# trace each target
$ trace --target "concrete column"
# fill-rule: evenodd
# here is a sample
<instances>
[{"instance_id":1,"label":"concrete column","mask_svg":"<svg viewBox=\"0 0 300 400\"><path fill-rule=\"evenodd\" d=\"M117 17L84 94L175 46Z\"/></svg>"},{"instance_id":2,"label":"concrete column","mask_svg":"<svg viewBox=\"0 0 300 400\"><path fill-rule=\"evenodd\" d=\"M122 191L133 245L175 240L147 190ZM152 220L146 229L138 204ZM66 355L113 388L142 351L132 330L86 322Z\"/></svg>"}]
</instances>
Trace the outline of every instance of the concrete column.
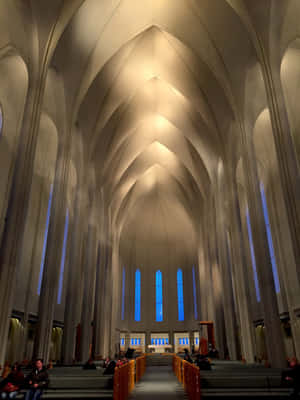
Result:
<instances>
[{"instance_id":1,"label":"concrete column","mask_svg":"<svg viewBox=\"0 0 300 400\"><path fill-rule=\"evenodd\" d=\"M257 170L255 154L253 146L252 138L248 138L244 137L245 141L244 146L244 171L248 171L244 175L246 184L247 196L253 236L253 242L255 253L257 270L259 281L262 305L266 330L266 342L269 360L273 367L285 367L285 352L280 321L276 295L275 291L271 261L269 252L267 236L264 220Z\"/></svg>"},{"instance_id":2,"label":"concrete column","mask_svg":"<svg viewBox=\"0 0 300 400\"><path fill-rule=\"evenodd\" d=\"M79 195L78 195L76 200L73 226L71 232L72 236L71 237L70 268L68 268L68 275L66 281L67 288L66 293L63 336L62 343L62 361L66 364L71 364L75 358L76 330L77 328L80 305L79 301L80 299L80 284L79 286L82 264L82 243L83 235L82 228L83 230L82 221L82 204L80 204Z\"/></svg>"},{"instance_id":3,"label":"concrete column","mask_svg":"<svg viewBox=\"0 0 300 400\"><path fill-rule=\"evenodd\" d=\"M254 336L253 319L251 313L251 304L249 303L250 293L247 277L247 270L245 255L243 251L244 247L244 241L240 216L238 199L236 190L238 188L233 189L231 184L230 214L231 226L232 248L234 278L236 282L237 302L239 310L240 320L242 355L246 361L251 363L254 362L254 356L255 352L254 347Z\"/></svg>"},{"instance_id":4,"label":"concrete column","mask_svg":"<svg viewBox=\"0 0 300 400\"><path fill-rule=\"evenodd\" d=\"M120 301L120 277L121 277L119 261L119 240L115 233L113 240L112 255L112 291L111 296L112 294L111 327L111 335L110 354L112 355L116 354L118 342L116 342L116 335L118 331L118 320L120 315L119 311Z\"/></svg>"},{"instance_id":5,"label":"concrete column","mask_svg":"<svg viewBox=\"0 0 300 400\"><path fill-rule=\"evenodd\" d=\"M218 246L220 269L222 284L222 295L224 314L225 329L227 346L228 346L229 358L232 360L238 360L237 330L237 326L235 309L233 295L234 297L232 282L231 261L229 257L227 245L227 239L225 229L225 220L224 211L221 203L224 203L225 193L220 189L216 202L217 204L217 209L216 222L217 228L216 235L218 239Z\"/></svg>"},{"instance_id":6,"label":"concrete column","mask_svg":"<svg viewBox=\"0 0 300 400\"><path fill-rule=\"evenodd\" d=\"M286 210L288 217L289 226L298 276L298 281L300 281L300 189L300 178L298 165L289 122L283 93L280 75L280 66L272 69L269 62L265 57L263 52L259 50L258 54L263 60L261 64L264 78L271 121L279 168L278 168Z\"/></svg>"},{"instance_id":7,"label":"concrete column","mask_svg":"<svg viewBox=\"0 0 300 400\"><path fill-rule=\"evenodd\" d=\"M194 333L193 331L189 331L189 338L190 350L191 352L194 344Z\"/></svg>"},{"instance_id":8,"label":"concrete column","mask_svg":"<svg viewBox=\"0 0 300 400\"><path fill-rule=\"evenodd\" d=\"M125 349L127 350L130 346L130 332L126 332L125 335ZM146 339L147 341L147 338Z\"/></svg>"},{"instance_id":9,"label":"concrete column","mask_svg":"<svg viewBox=\"0 0 300 400\"><path fill-rule=\"evenodd\" d=\"M148 352L148 345L151 345L151 333L148 329L145 334L145 352Z\"/></svg>"},{"instance_id":10,"label":"concrete column","mask_svg":"<svg viewBox=\"0 0 300 400\"><path fill-rule=\"evenodd\" d=\"M103 305L104 283L104 264L102 258L102 253L100 243L98 243L98 251L97 256L95 286L96 284L95 291L95 296L94 319L94 334L95 332L93 343L93 348L92 352L93 354L93 358L97 358L99 356L103 356L101 346L101 337L102 333L101 324L101 317Z\"/></svg>"},{"instance_id":11,"label":"concrete column","mask_svg":"<svg viewBox=\"0 0 300 400\"><path fill-rule=\"evenodd\" d=\"M53 195L51 215L48 233L48 237L43 276L42 287L39 304L39 319L34 352L36 356L43 358L45 362L48 362L51 340L52 329L55 306L57 302L57 296L59 276L63 242L64 238L64 230L66 213L67 209L66 200L67 184L69 173L69 148L64 148L60 147L59 152L55 177Z\"/></svg>"},{"instance_id":12,"label":"concrete column","mask_svg":"<svg viewBox=\"0 0 300 400\"><path fill-rule=\"evenodd\" d=\"M82 304L81 324L82 330L81 338L80 355L81 361L87 361L90 355L90 347L92 343L92 331L93 309L95 290L95 283L96 261L97 261L96 254L97 249L96 234L96 230L93 226L89 226L88 231L85 256L84 281L83 306Z\"/></svg>"},{"instance_id":13,"label":"concrete column","mask_svg":"<svg viewBox=\"0 0 300 400\"><path fill-rule=\"evenodd\" d=\"M199 275L199 279L200 307L198 313L198 319L203 320L208 320L208 304L207 306L208 299L208 295L207 291L208 289L206 269L206 265L207 261L205 253L206 250L205 247L204 226L201 223L199 243L198 256Z\"/></svg>"},{"instance_id":14,"label":"concrete column","mask_svg":"<svg viewBox=\"0 0 300 400\"><path fill-rule=\"evenodd\" d=\"M22 130L19 141L19 149L13 173L13 180L9 197L5 223L2 233L0 248L0 302L1 306L0 327L0 365L2 365L5 357L8 335L9 325L15 291L16 272L18 263L22 262L21 257L22 242L24 233L30 193L38 133L42 101L45 86L46 70L40 77L32 76L31 83L29 87L25 109Z\"/></svg>"},{"instance_id":15,"label":"concrete column","mask_svg":"<svg viewBox=\"0 0 300 400\"><path fill-rule=\"evenodd\" d=\"M95 316L94 318L96 326L95 325L96 332L95 353L103 356L108 354L108 347L107 343L108 333L107 335L108 323L107 318L109 315L107 310L108 304L108 296L110 292L109 283L109 255L110 251L108 245L108 237L109 233L108 220L104 212L102 216L101 232L101 236L102 240L100 248L100 263L99 267L100 269L99 274L97 279L98 287L101 289L95 298Z\"/></svg>"},{"instance_id":16,"label":"concrete column","mask_svg":"<svg viewBox=\"0 0 300 400\"><path fill-rule=\"evenodd\" d=\"M213 312L215 328L215 332L217 345L219 352L220 358L224 358L225 352L225 336L224 315L224 311L222 301L222 284L217 251L216 225L215 216L215 210L214 201L211 201L209 211L210 209L209 216L208 245L209 265L209 269L208 280L211 279L211 299L213 302L213 306L214 310Z\"/></svg>"}]
</instances>

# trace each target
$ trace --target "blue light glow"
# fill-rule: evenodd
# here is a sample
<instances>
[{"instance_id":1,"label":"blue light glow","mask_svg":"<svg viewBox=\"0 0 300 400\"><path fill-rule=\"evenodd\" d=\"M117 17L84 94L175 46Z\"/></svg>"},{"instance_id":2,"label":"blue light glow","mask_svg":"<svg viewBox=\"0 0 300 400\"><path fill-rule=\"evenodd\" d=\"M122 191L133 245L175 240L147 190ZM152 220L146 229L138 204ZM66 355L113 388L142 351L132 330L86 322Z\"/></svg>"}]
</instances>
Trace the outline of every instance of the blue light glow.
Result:
<instances>
[{"instance_id":1,"label":"blue light glow","mask_svg":"<svg viewBox=\"0 0 300 400\"><path fill-rule=\"evenodd\" d=\"M192 269L193 279L193 289L194 305L194 317L196 321L198 318L197 302L197 298L196 283L196 278L195 269L194 265Z\"/></svg>"},{"instance_id":2,"label":"blue light glow","mask_svg":"<svg viewBox=\"0 0 300 400\"><path fill-rule=\"evenodd\" d=\"M156 273L156 321L159 322L163 321L163 300L162 281L162 274L160 270L159 269Z\"/></svg>"},{"instance_id":3,"label":"blue light glow","mask_svg":"<svg viewBox=\"0 0 300 400\"><path fill-rule=\"evenodd\" d=\"M182 270L180 269L178 269L177 274L177 288L178 312L178 320L180 321L184 321L184 307L183 288L183 277Z\"/></svg>"},{"instance_id":4,"label":"blue light glow","mask_svg":"<svg viewBox=\"0 0 300 400\"><path fill-rule=\"evenodd\" d=\"M252 264L253 272L254 276L254 280L256 295L257 301L259 302L261 301L259 285L257 273L255 255L253 243L251 225L250 218L248 208L246 214L247 226L248 234L250 249Z\"/></svg>"},{"instance_id":5,"label":"blue light glow","mask_svg":"<svg viewBox=\"0 0 300 400\"><path fill-rule=\"evenodd\" d=\"M125 310L125 277L126 277L125 273L125 269L123 266L122 275L122 304L121 317L122 321L124 320Z\"/></svg>"},{"instance_id":6,"label":"blue light glow","mask_svg":"<svg viewBox=\"0 0 300 400\"><path fill-rule=\"evenodd\" d=\"M66 253L67 241L68 233L69 217L69 213L67 209L65 221L64 235L62 252L61 261L60 273L59 280L58 294L57 301L58 304L61 304L62 293L63 285L64 272L65 262Z\"/></svg>"},{"instance_id":7,"label":"blue light glow","mask_svg":"<svg viewBox=\"0 0 300 400\"><path fill-rule=\"evenodd\" d=\"M137 269L135 275L135 321L140 321L141 319L141 274L139 269Z\"/></svg>"},{"instance_id":8,"label":"blue light glow","mask_svg":"<svg viewBox=\"0 0 300 400\"><path fill-rule=\"evenodd\" d=\"M51 185L48 203L47 215L46 220L46 224L44 236L44 240L42 253L42 257L40 267L39 279L38 284L37 294L40 295L41 291L42 282L44 267L45 258L47 245L47 241L49 228L52 201L53 193L53 185Z\"/></svg>"},{"instance_id":9,"label":"blue light glow","mask_svg":"<svg viewBox=\"0 0 300 400\"><path fill-rule=\"evenodd\" d=\"M272 267L273 276L275 287L276 293L280 293L280 286L277 268L275 254L274 250L272 237L270 224L267 205L263 183L261 183L260 186L264 217L267 234L268 244L271 261Z\"/></svg>"}]
</instances>

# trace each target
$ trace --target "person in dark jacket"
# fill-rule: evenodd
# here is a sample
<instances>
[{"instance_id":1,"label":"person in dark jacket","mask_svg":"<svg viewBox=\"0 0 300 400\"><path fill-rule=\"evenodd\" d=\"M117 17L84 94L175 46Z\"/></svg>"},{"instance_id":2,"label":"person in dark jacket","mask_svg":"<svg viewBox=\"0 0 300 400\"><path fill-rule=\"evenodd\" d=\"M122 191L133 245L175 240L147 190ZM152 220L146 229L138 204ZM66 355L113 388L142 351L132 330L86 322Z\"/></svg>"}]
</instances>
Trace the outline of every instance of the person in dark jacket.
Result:
<instances>
[{"instance_id":1,"label":"person in dark jacket","mask_svg":"<svg viewBox=\"0 0 300 400\"><path fill-rule=\"evenodd\" d=\"M17 395L19 391L22 387L24 383L24 376L22 372L21 371L21 366L17 363L16 362L13 366L11 371L8 376L4 379L2 381L0 385L1 395L1 399L14 399Z\"/></svg>"},{"instance_id":2,"label":"person in dark jacket","mask_svg":"<svg viewBox=\"0 0 300 400\"><path fill-rule=\"evenodd\" d=\"M43 364L43 360L41 359L37 359L35 363L35 367L29 375L28 374L27 381L29 385L29 388L25 395L25 400L38 400L42 395L44 389L48 387L49 381L47 370L44 366Z\"/></svg>"},{"instance_id":3,"label":"person in dark jacket","mask_svg":"<svg viewBox=\"0 0 300 400\"><path fill-rule=\"evenodd\" d=\"M188 349L184 349L184 354L185 352L184 356L184 360L190 363L193 363L193 361L189 353Z\"/></svg>"},{"instance_id":4,"label":"person in dark jacket","mask_svg":"<svg viewBox=\"0 0 300 400\"><path fill-rule=\"evenodd\" d=\"M208 359L205 355L197 354L195 363L200 369L201 370L211 370L211 365Z\"/></svg>"},{"instance_id":5,"label":"person in dark jacket","mask_svg":"<svg viewBox=\"0 0 300 400\"><path fill-rule=\"evenodd\" d=\"M287 370L283 371L282 377L284 380L291 381L293 385L293 391L291 394L291 398L294 399L299 398L300 388L300 364L295 360L293 360L290 364L290 368Z\"/></svg>"}]
</instances>

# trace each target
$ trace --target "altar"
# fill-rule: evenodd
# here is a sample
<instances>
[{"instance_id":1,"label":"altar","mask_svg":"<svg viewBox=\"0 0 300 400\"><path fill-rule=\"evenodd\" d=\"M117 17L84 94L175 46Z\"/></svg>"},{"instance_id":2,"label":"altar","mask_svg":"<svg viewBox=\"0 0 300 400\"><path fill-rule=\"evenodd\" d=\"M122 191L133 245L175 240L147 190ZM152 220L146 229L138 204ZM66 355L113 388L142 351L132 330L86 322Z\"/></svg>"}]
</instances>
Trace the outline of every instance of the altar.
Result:
<instances>
[{"instance_id":1,"label":"altar","mask_svg":"<svg viewBox=\"0 0 300 400\"><path fill-rule=\"evenodd\" d=\"M152 345L148 345L148 351L154 353L161 353L172 352L172 350L173 346L169 344L164 344L158 345L150 344Z\"/></svg>"}]
</instances>

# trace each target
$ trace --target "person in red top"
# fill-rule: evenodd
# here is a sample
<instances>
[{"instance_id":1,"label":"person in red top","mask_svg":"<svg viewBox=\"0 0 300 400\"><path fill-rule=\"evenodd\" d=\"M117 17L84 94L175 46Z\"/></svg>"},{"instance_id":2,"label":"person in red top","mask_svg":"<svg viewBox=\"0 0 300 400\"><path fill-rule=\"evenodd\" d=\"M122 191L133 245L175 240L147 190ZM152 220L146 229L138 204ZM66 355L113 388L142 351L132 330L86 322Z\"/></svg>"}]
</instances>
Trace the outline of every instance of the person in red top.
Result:
<instances>
[{"instance_id":1,"label":"person in red top","mask_svg":"<svg viewBox=\"0 0 300 400\"><path fill-rule=\"evenodd\" d=\"M22 372L21 371L21 366L17 363L16 362L13 366L11 371L7 377L2 381L0 386L1 390L1 399L14 399L17 395L24 383L24 376Z\"/></svg>"}]
</instances>

